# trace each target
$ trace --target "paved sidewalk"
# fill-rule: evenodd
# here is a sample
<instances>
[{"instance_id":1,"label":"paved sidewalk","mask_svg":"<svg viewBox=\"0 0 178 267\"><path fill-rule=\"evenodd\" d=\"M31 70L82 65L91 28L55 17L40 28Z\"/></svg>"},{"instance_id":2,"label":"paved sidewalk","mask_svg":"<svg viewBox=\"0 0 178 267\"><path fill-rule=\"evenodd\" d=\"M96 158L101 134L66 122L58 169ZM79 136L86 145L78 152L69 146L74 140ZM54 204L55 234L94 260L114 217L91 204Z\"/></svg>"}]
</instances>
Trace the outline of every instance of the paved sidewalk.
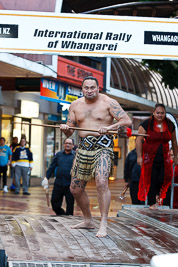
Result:
<instances>
[{"instance_id":1,"label":"paved sidewalk","mask_svg":"<svg viewBox=\"0 0 178 267\"><path fill-rule=\"evenodd\" d=\"M1 206L0 214L9 214L13 215L24 214L29 214L54 215L54 213L51 208L52 207L47 207L45 195L43 188L40 186L34 187L30 186L29 191L31 194L30 196L26 196L22 195L22 188L19 195L14 195L14 191L9 191L8 193L4 193L0 189L0 208ZM120 201L119 197L124 188L124 179L119 179L114 181L109 181L109 185L111 192L111 203L109 212L109 216L116 216L118 212L122 207L122 204L130 204L131 202L129 192L129 190L127 191L125 200ZM90 205L93 216L100 216L98 203L96 193L95 181L93 180L88 183L86 188L90 201ZM81 212L79 208L75 202L74 215L81 215ZM52 186L50 186L50 193L52 190ZM65 207L65 201L64 204Z\"/></svg>"}]
</instances>

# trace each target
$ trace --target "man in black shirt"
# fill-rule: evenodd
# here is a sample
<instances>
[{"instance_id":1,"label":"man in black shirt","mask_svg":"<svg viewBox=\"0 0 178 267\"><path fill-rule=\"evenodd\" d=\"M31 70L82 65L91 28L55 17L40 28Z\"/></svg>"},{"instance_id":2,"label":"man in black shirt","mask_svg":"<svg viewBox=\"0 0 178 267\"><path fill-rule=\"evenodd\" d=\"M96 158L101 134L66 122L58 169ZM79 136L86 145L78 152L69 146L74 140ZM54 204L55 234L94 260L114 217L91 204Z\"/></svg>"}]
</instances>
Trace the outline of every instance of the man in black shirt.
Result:
<instances>
[{"instance_id":1,"label":"man in black shirt","mask_svg":"<svg viewBox=\"0 0 178 267\"><path fill-rule=\"evenodd\" d=\"M64 140L64 150L57 153L53 159L51 164L46 173L46 176L42 182L42 186L45 188L49 187L48 186L48 181L53 173L55 173L56 178L54 184L53 190L52 192L51 203L53 211L59 216L60 215L73 215L74 203L74 198L70 191L71 176L70 173L72 166L75 153L73 150L74 144L73 139L69 138L68 138ZM65 195L66 205L66 211L60 206L62 206L63 198Z\"/></svg>"}]
</instances>

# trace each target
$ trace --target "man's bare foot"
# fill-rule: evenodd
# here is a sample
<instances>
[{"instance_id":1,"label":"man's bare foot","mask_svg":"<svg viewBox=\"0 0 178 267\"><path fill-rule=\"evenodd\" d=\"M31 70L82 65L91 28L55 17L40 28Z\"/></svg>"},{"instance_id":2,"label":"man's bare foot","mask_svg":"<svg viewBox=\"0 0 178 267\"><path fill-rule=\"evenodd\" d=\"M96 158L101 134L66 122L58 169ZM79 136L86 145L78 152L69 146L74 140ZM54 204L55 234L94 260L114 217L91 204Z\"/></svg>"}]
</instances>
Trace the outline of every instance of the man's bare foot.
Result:
<instances>
[{"instance_id":1,"label":"man's bare foot","mask_svg":"<svg viewBox=\"0 0 178 267\"><path fill-rule=\"evenodd\" d=\"M95 227L93 222L84 222L86 221L82 222L76 225L70 227L73 229L94 229Z\"/></svg>"},{"instance_id":2,"label":"man's bare foot","mask_svg":"<svg viewBox=\"0 0 178 267\"><path fill-rule=\"evenodd\" d=\"M107 232L105 227L101 228L100 228L97 233L96 236L96 237L103 238L101 237L106 237L107 236Z\"/></svg>"},{"instance_id":3,"label":"man's bare foot","mask_svg":"<svg viewBox=\"0 0 178 267\"><path fill-rule=\"evenodd\" d=\"M154 204L150 206L149 209L152 210L158 210L158 208L156 204Z\"/></svg>"},{"instance_id":4,"label":"man's bare foot","mask_svg":"<svg viewBox=\"0 0 178 267\"><path fill-rule=\"evenodd\" d=\"M102 221L101 220L99 229L96 235L96 237L102 238L100 237L106 237L107 235L107 221L105 222L106 221Z\"/></svg>"}]
</instances>

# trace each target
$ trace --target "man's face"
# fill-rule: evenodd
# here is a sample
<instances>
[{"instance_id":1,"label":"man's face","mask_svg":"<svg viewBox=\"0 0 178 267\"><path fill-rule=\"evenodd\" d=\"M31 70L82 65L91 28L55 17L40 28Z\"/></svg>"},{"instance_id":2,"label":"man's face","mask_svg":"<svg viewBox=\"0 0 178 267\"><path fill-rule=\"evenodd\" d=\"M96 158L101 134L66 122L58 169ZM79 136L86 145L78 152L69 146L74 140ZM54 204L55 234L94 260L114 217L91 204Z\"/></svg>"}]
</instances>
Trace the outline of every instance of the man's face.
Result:
<instances>
[{"instance_id":1,"label":"man's face","mask_svg":"<svg viewBox=\"0 0 178 267\"><path fill-rule=\"evenodd\" d=\"M0 145L3 146L5 145L5 143L4 139L0 139Z\"/></svg>"},{"instance_id":2,"label":"man's face","mask_svg":"<svg viewBox=\"0 0 178 267\"><path fill-rule=\"evenodd\" d=\"M85 80L82 87L83 94L85 98L89 100L91 99L91 100L96 98L98 96L99 92L99 87L97 85L95 80L93 80L87 79L89 80Z\"/></svg>"},{"instance_id":3,"label":"man's face","mask_svg":"<svg viewBox=\"0 0 178 267\"><path fill-rule=\"evenodd\" d=\"M22 139L20 143L23 148L26 144L26 143L25 139Z\"/></svg>"},{"instance_id":4,"label":"man's face","mask_svg":"<svg viewBox=\"0 0 178 267\"><path fill-rule=\"evenodd\" d=\"M14 137L13 142L16 144L18 144L18 138L16 137Z\"/></svg>"},{"instance_id":5,"label":"man's face","mask_svg":"<svg viewBox=\"0 0 178 267\"><path fill-rule=\"evenodd\" d=\"M67 152L71 152L71 149L72 151L74 144L73 146L73 142L72 139L66 139L64 143L64 150Z\"/></svg>"}]
</instances>

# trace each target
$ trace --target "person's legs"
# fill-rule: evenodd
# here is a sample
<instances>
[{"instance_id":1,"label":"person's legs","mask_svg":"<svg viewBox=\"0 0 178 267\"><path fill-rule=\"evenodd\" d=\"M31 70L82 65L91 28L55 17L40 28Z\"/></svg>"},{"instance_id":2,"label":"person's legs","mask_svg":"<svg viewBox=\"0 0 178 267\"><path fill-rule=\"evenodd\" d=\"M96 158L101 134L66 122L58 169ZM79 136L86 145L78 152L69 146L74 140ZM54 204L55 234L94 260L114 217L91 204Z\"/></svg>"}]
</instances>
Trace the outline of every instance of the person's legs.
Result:
<instances>
[{"instance_id":1,"label":"person's legs","mask_svg":"<svg viewBox=\"0 0 178 267\"><path fill-rule=\"evenodd\" d=\"M13 192L15 189L15 167L11 167L10 170L11 180L11 184L10 188Z\"/></svg>"},{"instance_id":2,"label":"person's legs","mask_svg":"<svg viewBox=\"0 0 178 267\"><path fill-rule=\"evenodd\" d=\"M76 177L72 177L70 188L70 190L76 201L78 205L82 211L84 218L84 222L80 223L71 227L74 229L87 228L94 228L94 224L93 224L91 212L90 213L89 201L88 197L85 191L86 181L76 179L78 178Z\"/></svg>"},{"instance_id":3,"label":"person's legs","mask_svg":"<svg viewBox=\"0 0 178 267\"><path fill-rule=\"evenodd\" d=\"M109 178L111 162L110 155L104 150L97 164L95 176L97 192L97 197L98 199L101 216L101 218L99 230L96 235L98 237L103 237L107 236L107 221L110 203L111 198L111 194L108 185L108 178Z\"/></svg>"},{"instance_id":4,"label":"person's legs","mask_svg":"<svg viewBox=\"0 0 178 267\"><path fill-rule=\"evenodd\" d=\"M156 205L157 201L157 197L159 196L160 190L163 183L164 175L164 163L160 164L156 162L154 162L153 165L152 170L151 183L148 195L148 205L150 205L150 209L157 209Z\"/></svg>"},{"instance_id":5,"label":"person's legs","mask_svg":"<svg viewBox=\"0 0 178 267\"><path fill-rule=\"evenodd\" d=\"M132 204L138 205L142 205L143 204L144 206L144 202L139 200L138 199L138 190L139 182L131 182L130 185L130 194L132 202Z\"/></svg>"},{"instance_id":6,"label":"person's legs","mask_svg":"<svg viewBox=\"0 0 178 267\"><path fill-rule=\"evenodd\" d=\"M66 215L73 215L74 205L74 198L70 191L69 185L68 187L67 185L64 189L64 193L66 201Z\"/></svg>"},{"instance_id":7,"label":"person's legs","mask_svg":"<svg viewBox=\"0 0 178 267\"><path fill-rule=\"evenodd\" d=\"M2 166L1 169L2 167L3 179L3 187L6 186L7 186L7 166Z\"/></svg>"},{"instance_id":8,"label":"person's legs","mask_svg":"<svg viewBox=\"0 0 178 267\"><path fill-rule=\"evenodd\" d=\"M15 190L15 194L18 194L20 190L20 186L21 172L21 167L19 166L15 166L15 183L16 183L15 187L16 185Z\"/></svg>"},{"instance_id":9,"label":"person's legs","mask_svg":"<svg viewBox=\"0 0 178 267\"><path fill-rule=\"evenodd\" d=\"M29 173L28 175L29 168L27 167L21 167L22 169L22 174L23 188L23 193L27 193L28 192L29 182Z\"/></svg>"},{"instance_id":10,"label":"person's legs","mask_svg":"<svg viewBox=\"0 0 178 267\"><path fill-rule=\"evenodd\" d=\"M61 185L54 184L54 185L51 198L51 203L53 211L57 214L56 215L60 216L61 215L65 215L65 213L64 209L61 208L63 200L63 187L59 186Z\"/></svg>"}]
</instances>

